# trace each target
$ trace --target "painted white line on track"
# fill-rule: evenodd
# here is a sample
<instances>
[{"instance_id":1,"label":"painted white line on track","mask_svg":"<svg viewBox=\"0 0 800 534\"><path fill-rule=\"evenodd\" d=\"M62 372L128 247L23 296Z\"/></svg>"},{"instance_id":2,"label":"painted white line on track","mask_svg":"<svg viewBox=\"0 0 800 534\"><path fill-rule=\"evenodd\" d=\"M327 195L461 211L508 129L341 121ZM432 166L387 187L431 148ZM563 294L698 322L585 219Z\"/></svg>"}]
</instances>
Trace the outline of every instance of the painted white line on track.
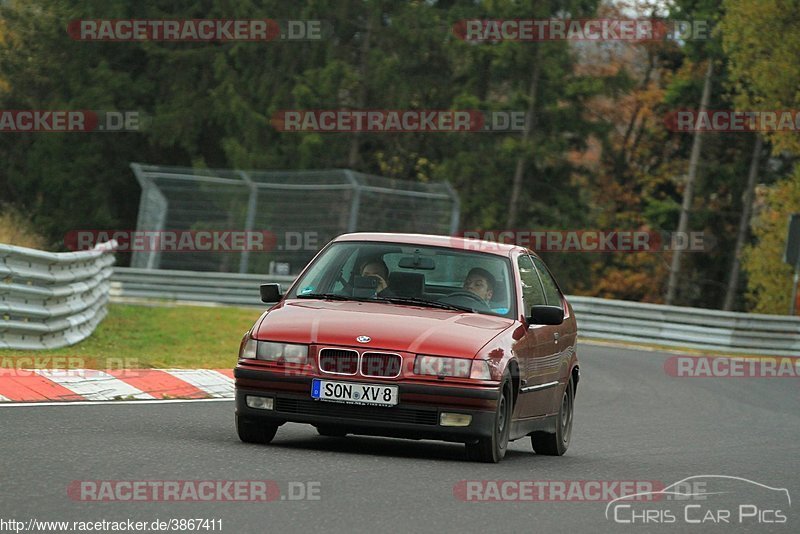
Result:
<instances>
[{"instance_id":1,"label":"painted white line on track","mask_svg":"<svg viewBox=\"0 0 800 534\"><path fill-rule=\"evenodd\" d=\"M92 401L71 401L23 402L6 402L0 403L0 408L9 407L27 407L50 406L85 406L108 405L145 405L162 404L185 403L208 402L230 402L234 399L226 398L213 398L211 399L164 399L142 400Z\"/></svg>"},{"instance_id":2,"label":"painted white line on track","mask_svg":"<svg viewBox=\"0 0 800 534\"><path fill-rule=\"evenodd\" d=\"M38 369L36 373L50 380L91 401L114 400L115 398L154 399L155 397L105 372L97 370L60 370Z\"/></svg>"}]
</instances>

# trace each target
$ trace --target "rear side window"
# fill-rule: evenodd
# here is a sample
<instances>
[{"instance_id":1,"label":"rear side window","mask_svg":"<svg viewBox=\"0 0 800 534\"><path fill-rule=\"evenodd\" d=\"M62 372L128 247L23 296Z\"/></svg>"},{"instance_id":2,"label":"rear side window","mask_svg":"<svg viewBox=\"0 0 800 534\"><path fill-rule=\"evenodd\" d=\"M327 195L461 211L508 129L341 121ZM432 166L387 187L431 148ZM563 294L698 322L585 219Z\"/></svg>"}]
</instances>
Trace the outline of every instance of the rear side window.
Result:
<instances>
[{"instance_id":1,"label":"rear side window","mask_svg":"<svg viewBox=\"0 0 800 534\"><path fill-rule=\"evenodd\" d=\"M561 294L555 281L542 260L537 257L531 257L535 265L544 288L547 305L562 307L562 303Z\"/></svg>"},{"instance_id":2,"label":"rear side window","mask_svg":"<svg viewBox=\"0 0 800 534\"><path fill-rule=\"evenodd\" d=\"M537 305L545 305L546 301L542 286L529 256L523 254L518 257L518 263L522 287L522 293L524 308L524 314L527 316L530 312L532 306Z\"/></svg>"}]
</instances>

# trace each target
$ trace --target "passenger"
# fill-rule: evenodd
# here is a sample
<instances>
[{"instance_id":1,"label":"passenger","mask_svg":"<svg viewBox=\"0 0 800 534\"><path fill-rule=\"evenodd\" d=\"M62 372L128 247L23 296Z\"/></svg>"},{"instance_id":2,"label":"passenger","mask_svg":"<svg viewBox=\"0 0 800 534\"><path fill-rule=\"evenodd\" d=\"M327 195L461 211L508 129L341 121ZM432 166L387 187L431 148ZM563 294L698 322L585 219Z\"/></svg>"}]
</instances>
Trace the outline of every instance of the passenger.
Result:
<instances>
[{"instance_id":1,"label":"passenger","mask_svg":"<svg viewBox=\"0 0 800 534\"><path fill-rule=\"evenodd\" d=\"M384 261L379 258L374 258L367 261L361 266L360 275L376 278L378 282L377 288L377 294L381 296L391 296L387 281L389 277L389 272L388 267Z\"/></svg>"},{"instance_id":2,"label":"passenger","mask_svg":"<svg viewBox=\"0 0 800 534\"><path fill-rule=\"evenodd\" d=\"M490 272L482 268L477 267L470 270L463 284L463 288L471 292L488 304L492 297L495 284L495 278Z\"/></svg>"}]
</instances>

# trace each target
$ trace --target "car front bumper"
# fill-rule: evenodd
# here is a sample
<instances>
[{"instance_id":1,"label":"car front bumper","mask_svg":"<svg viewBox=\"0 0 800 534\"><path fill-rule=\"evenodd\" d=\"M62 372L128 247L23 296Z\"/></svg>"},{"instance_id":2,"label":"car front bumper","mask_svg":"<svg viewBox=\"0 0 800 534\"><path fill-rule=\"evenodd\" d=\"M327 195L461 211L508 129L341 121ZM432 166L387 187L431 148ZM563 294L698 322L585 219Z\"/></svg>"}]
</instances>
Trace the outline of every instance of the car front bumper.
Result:
<instances>
[{"instance_id":1,"label":"car front bumper","mask_svg":"<svg viewBox=\"0 0 800 534\"><path fill-rule=\"evenodd\" d=\"M474 388L440 385L417 384L398 382L392 384L399 386L399 404L392 407L357 405L313 400L310 395L312 376L290 376L263 370L237 368L233 371L236 382L236 414L241 418L276 424L295 422L345 430L349 433L459 442L469 442L481 437L491 436L494 424L498 390L493 388ZM439 421L442 412L470 415L472 419L468 426L442 426ZM272 411L247 407L247 395L273 398L274 402ZM364 382L370 379L356 379L352 382Z\"/></svg>"}]
</instances>

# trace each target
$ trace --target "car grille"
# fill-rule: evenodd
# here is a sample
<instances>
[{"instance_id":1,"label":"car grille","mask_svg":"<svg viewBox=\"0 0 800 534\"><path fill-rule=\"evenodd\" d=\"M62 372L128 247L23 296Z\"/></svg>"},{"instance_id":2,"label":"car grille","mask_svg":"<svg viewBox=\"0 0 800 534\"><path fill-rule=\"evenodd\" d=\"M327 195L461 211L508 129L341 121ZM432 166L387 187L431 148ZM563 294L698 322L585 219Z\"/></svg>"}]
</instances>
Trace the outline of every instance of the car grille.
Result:
<instances>
[{"instance_id":1,"label":"car grille","mask_svg":"<svg viewBox=\"0 0 800 534\"><path fill-rule=\"evenodd\" d=\"M329 416L364 420L433 425L438 424L438 412L434 410L425 410L397 407L381 407L356 405L297 399L283 398L277 397L275 409L279 412L298 414Z\"/></svg>"},{"instance_id":2,"label":"car grille","mask_svg":"<svg viewBox=\"0 0 800 534\"><path fill-rule=\"evenodd\" d=\"M374 353L363 353L361 365L361 374L365 376L384 377L395 377L399 375L401 370L402 360L400 356L396 354Z\"/></svg>"},{"instance_id":3,"label":"car grille","mask_svg":"<svg viewBox=\"0 0 800 534\"><path fill-rule=\"evenodd\" d=\"M332 373L352 375L356 374L358 367L358 355L357 351L336 349L321 349L319 356L319 366L322 371Z\"/></svg>"}]
</instances>

